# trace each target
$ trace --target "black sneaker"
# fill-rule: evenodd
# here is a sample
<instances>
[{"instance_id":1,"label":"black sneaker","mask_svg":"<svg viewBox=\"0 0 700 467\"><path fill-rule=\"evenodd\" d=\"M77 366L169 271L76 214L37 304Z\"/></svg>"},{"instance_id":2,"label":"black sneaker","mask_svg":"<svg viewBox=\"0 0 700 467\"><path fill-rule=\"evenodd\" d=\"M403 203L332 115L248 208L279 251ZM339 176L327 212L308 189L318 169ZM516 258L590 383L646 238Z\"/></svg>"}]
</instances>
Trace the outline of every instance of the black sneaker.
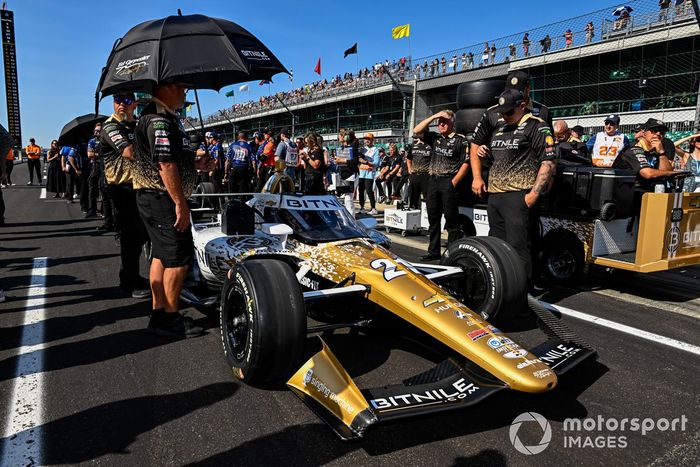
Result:
<instances>
[{"instance_id":1,"label":"black sneaker","mask_svg":"<svg viewBox=\"0 0 700 467\"><path fill-rule=\"evenodd\" d=\"M151 297L151 291L149 283L145 285L137 283L136 285L132 286L123 285L119 284L119 290L126 296L138 299L142 299Z\"/></svg>"},{"instance_id":2,"label":"black sneaker","mask_svg":"<svg viewBox=\"0 0 700 467\"><path fill-rule=\"evenodd\" d=\"M158 336L171 337L187 338L200 336L204 334L204 328L195 325L192 319L184 316L178 312L174 316L170 316L171 314L164 313L151 315L147 329L147 332Z\"/></svg>"},{"instance_id":3,"label":"black sneaker","mask_svg":"<svg viewBox=\"0 0 700 467\"><path fill-rule=\"evenodd\" d=\"M428 253L428 254L421 256L420 259L422 261L431 261L438 260L442 257L438 254L432 253Z\"/></svg>"}]
</instances>

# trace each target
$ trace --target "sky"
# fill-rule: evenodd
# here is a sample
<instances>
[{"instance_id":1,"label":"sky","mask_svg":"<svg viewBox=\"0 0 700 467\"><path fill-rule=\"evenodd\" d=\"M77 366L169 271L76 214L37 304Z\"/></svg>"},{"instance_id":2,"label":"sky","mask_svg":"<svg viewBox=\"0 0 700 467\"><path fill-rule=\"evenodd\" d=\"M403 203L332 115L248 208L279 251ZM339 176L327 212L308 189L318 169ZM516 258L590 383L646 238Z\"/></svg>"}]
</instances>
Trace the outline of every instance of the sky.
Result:
<instances>
[{"instance_id":1,"label":"sky","mask_svg":"<svg viewBox=\"0 0 700 467\"><path fill-rule=\"evenodd\" d=\"M246 28L268 46L287 68L294 70L294 87L319 79L313 70L320 56L322 65L322 78L331 78L387 59L391 60L403 56L424 57L560 21L607 7L614 8L613 0L589 0L585 2L571 2L531 0L526 1L472 2L444 0L440 2L354 0L350 2L294 0L245 3L246 7L229 0L121 0L114 2L95 2L87 0L8 0L7 5L14 13L23 145L28 144L29 137L35 137L39 145L46 147L53 138L57 138L63 125L77 116L93 111L95 90L101 70L115 41L135 25L145 21L176 14L179 7L184 14L202 14L228 19ZM248 93L238 93L240 84L224 88L220 93L203 89L199 94L203 115L248 99ZM277 75L269 87L250 83L250 97L254 98L290 88L292 84L285 75ZM393 40L390 33L392 26L411 24L411 39ZM7 127L7 119L4 77L0 72L0 122ZM358 42L358 56L343 57L343 51L352 46ZM109 115L111 111L110 99L104 99L99 112ZM230 89L235 89L235 98L228 98L223 94Z\"/></svg>"}]
</instances>

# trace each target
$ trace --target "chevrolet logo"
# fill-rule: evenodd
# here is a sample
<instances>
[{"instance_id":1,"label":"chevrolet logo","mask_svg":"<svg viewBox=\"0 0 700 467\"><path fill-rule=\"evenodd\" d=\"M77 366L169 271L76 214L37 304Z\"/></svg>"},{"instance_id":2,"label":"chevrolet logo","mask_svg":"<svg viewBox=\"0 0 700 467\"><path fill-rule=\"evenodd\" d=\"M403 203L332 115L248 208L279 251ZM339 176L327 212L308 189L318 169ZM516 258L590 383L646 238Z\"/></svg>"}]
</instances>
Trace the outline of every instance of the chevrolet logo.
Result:
<instances>
[{"instance_id":1,"label":"chevrolet logo","mask_svg":"<svg viewBox=\"0 0 700 467\"><path fill-rule=\"evenodd\" d=\"M426 308L432 305L445 302L445 300L440 297L436 294L423 301L423 305L425 309Z\"/></svg>"}]
</instances>

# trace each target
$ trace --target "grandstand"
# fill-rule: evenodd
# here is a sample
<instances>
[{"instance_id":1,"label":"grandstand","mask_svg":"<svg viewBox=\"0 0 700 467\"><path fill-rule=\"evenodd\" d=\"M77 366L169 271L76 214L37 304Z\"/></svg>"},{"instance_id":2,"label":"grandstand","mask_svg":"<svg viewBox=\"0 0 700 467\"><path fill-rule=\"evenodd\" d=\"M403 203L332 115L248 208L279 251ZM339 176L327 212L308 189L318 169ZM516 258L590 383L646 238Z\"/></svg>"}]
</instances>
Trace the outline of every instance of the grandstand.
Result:
<instances>
[{"instance_id":1,"label":"grandstand","mask_svg":"<svg viewBox=\"0 0 700 467\"><path fill-rule=\"evenodd\" d=\"M612 16L615 6L588 14L487 41L496 46L496 52L484 59L484 42L417 59L408 58L389 65L391 76L374 67L327 82L319 82L304 86L300 92L268 97L259 102L239 104L236 109L225 109L205 118L205 128L219 131L229 138L234 129L254 130L265 127L276 129L291 128L298 134L312 130L319 132L329 141L336 140L338 128L352 128L360 136L371 130L382 142L407 138L414 123L443 108L456 109L456 89L461 82L485 79L503 79L512 70L525 70L530 74L533 97L551 108L554 119L566 119L570 126L580 124L591 134L601 130L605 115L618 112L622 120L621 130L629 132L634 125L653 117L667 121L674 139L697 128L700 82L700 29L692 2L687 0L662 11L657 0L634 0L626 3L633 9L629 17ZM530 36L529 55L525 54L523 38L526 32ZM572 30L573 40L567 45L564 32ZM587 33L586 26L593 24L593 34ZM551 44L542 43L548 37Z\"/></svg>"}]
</instances>

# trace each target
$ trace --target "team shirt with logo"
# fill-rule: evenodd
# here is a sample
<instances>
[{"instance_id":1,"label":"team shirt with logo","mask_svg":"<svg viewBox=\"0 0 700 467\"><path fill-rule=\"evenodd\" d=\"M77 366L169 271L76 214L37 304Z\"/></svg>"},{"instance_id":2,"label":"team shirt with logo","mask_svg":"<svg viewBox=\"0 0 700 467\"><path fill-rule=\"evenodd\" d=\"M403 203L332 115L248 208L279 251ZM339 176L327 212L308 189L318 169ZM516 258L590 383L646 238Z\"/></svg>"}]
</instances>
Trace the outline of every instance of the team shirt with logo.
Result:
<instances>
[{"instance_id":1,"label":"team shirt with logo","mask_svg":"<svg viewBox=\"0 0 700 467\"><path fill-rule=\"evenodd\" d=\"M413 145L408 152L407 159L412 161L412 174L427 174L429 171L432 154L432 150L431 146L421 141Z\"/></svg>"},{"instance_id":2,"label":"team shirt with logo","mask_svg":"<svg viewBox=\"0 0 700 467\"><path fill-rule=\"evenodd\" d=\"M429 167L429 174L433 176L447 177L456 175L462 166L469 163L468 146L465 136L454 132L447 136L434 132L429 131L424 134L424 138L425 143L432 147L433 151Z\"/></svg>"},{"instance_id":3,"label":"team shirt with logo","mask_svg":"<svg viewBox=\"0 0 700 467\"><path fill-rule=\"evenodd\" d=\"M99 137L100 147L100 157L104 166L104 173L108 184L128 184L132 183L132 173L133 161L122 157L122 153L129 145L134 143L134 133L136 122L120 120L117 116L113 115L103 124Z\"/></svg>"},{"instance_id":4,"label":"team shirt with logo","mask_svg":"<svg viewBox=\"0 0 700 467\"><path fill-rule=\"evenodd\" d=\"M275 154L280 160L285 160L287 167L296 167L298 163L299 156L297 147L295 143L290 141L281 141L278 145Z\"/></svg>"},{"instance_id":5,"label":"team shirt with logo","mask_svg":"<svg viewBox=\"0 0 700 467\"><path fill-rule=\"evenodd\" d=\"M614 162L612 167L616 169L626 169L635 171L637 175L637 186L642 188L649 189L654 185L655 181L645 179L639 176L640 171L645 168L653 168L649 163L648 158L649 154L644 149L644 148L638 145L625 149Z\"/></svg>"},{"instance_id":6,"label":"team shirt with logo","mask_svg":"<svg viewBox=\"0 0 700 467\"><path fill-rule=\"evenodd\" d=\"M237 141L229 145L227 157L231 166L236 168L249 167L251 164L251 156L253 152L252 148L249 143L242 141Z\"/></svg>"},{"instance_id":7,"label":"team shirt with logo","mask_svg":"<svg viewBox=\"0 0 700 467\"><path fill-rule=\"evenodd\" d=\"M196 179L196 172L194 168L195 153L190 147L190 140L177 116L158 100L154 99L143 109L135 131L135 141L136 155L133 168L133 181L134 189L149 189L161 191L167 191L160 175L159 163L175 163L180 177L183 192L186 198L194 191Z\"/></svg>"},{"instance_id":8,"label":"team shirt with logo","mask_svg":"<svg viewBox=\"0 0 700 467\"><path fill-rule=\"evenodd\" d=\"M589 141L588 146L591 150L591 157L593 165L599 167L612 167L616 157L629 145L626 136L620 134L608 135L604 132L600 132Z\"/></svg>"},{"instance_id":9,"label":"team shirt with logo","mask_svg":"<svg viewBox=\"0 0 700 467\"><path fill-rule=\"evenodd\" d=\"M497 126L489 143L493 161L490 171L488 189L489 193L498 193L530 190L534 185L540 166L543 161L556 159L556 152L552 135L548 125L542 120L527 113L517 124L507 124L504 120Z\"/></svg>"},{"instance_id":10,"label":"team shirt with logo","mask_svg":"<svg viewBox=\"0 0 700 467\"><path fill-rule=\"evenodd\" d=\"M485 112L480 121L475 128L472 143L480 146L488 144L492 136L495 129L503 120L499 113L494 109L498 106L492 106ZM536 117L544 121L551 129L552 125L551 115L548 108L542 104L536 101L531 101L527 111Z\"/></svg>"}]
</instances>

